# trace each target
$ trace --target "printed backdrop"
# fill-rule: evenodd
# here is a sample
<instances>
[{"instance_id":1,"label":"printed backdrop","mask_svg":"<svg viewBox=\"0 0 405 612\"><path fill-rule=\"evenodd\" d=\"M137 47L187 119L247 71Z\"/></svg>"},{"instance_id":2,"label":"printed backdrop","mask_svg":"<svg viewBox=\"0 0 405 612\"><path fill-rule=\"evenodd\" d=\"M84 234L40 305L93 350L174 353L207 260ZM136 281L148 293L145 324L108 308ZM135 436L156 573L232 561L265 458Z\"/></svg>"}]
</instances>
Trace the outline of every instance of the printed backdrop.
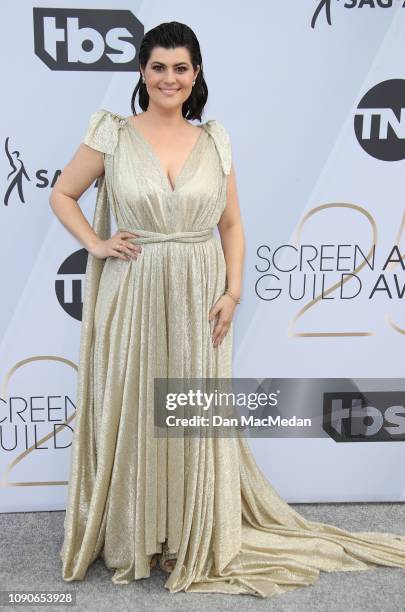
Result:
<instances>
[{"instance_id":1,"label":"printed backdrop","mask_svg":"<svg viewBox=\"0 0 405 612\"><path fill-rule=\"evenodd\" d=\"M139 76L138 49L144 32L162 22L176 20L192 27L200 41L209 96L203 121L215 117L230 133L247 248L242 302L235 315L234 377L309 379L306 384L322 386L323 379L340 378L351 390L360 377L374 381L373 390L391 391L390 379L403 380L405 319L404 230L405 89L404 49L405 11L401 2L377 1L261 0L248 4L226 0L198 5L184 0L132 2L34 2L23 1L3 4L0 41L3 82L1 136L2 144L1 260L3 285L0 304L0 512L64 509L74 420L77 365L86 252L54 215L48 201L53 184L81 142L91 113L101 107L129 116L131 95ZM343 438L251 438L250 443L258 463L279 493L290 502L405 500L405 411L402 403L391 409L376 404L369 419L370 435L360 442L350 437L351 410L347 411ZM79 201L90 222L93 214L96 190L93 185ZM291 401L300 409L306 397L297 387Z\"/></svg>"}]
</instances>

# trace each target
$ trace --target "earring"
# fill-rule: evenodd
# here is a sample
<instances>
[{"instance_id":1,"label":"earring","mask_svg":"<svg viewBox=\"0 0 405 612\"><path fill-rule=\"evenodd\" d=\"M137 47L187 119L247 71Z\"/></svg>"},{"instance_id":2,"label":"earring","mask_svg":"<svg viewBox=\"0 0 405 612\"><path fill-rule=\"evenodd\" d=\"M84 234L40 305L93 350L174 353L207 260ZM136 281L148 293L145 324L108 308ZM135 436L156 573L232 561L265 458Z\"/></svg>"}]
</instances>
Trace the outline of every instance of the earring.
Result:
<instances>
[{"instance_id":1,"label":"earring","mask_svg":"<svg viewBox=\"0 0 405 612\"><path fill-rule=\"evenodd\" d=\"M142 74L142 83L145 83L146 82L144 77Z\"/></svg>"},{"instance_id":2,"label":"earring","mask_svg":"<svg viewBox=\"0 0 405 612\"><path fill-rule=\"evenodd\" d=\"M192 86L196 85L195 84L195 80L192 81Z\"/></svg>"}]
</instances>

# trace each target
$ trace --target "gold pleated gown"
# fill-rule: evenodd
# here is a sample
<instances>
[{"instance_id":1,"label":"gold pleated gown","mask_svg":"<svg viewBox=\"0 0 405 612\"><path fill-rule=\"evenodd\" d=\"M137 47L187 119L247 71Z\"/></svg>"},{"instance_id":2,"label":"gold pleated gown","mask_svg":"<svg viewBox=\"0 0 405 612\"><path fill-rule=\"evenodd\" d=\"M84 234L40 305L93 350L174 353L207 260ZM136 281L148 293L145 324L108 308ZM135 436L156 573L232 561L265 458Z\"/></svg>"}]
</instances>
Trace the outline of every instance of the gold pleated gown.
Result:
<instances>
[{"instance_id":1,"label":"gold pleated gown","mask_svg":"<svg viewBox=\"0 0 405 612\"><path fill-rule=\"evenodd\" d=\"M379 565L405 568L405 535L371 532L349 532L329 524L306 520L282 499L261 472L243 435L233 438L157 438L154 434L153 377L232 377L232 324L223 342L215 349L211 342L214 320L208 322L208 312L226 288L226 267L220 240L212 233L226 205L226 185L231 166L231 143L225 127L214 119L200 125L201 133L173 188L151 146L134 125L122 116L103 109L93 112L83 142L104 154L105 172L99 180L93 228L101 238L111 237L111 214L118 228L138 234L144 249L137 260L124 261L112 256L102 261L88 254L81 332L76 411L63 545L61 552L63 580L84 580L89 565L100 556L111 570L113 583L122 584L150 576L150 556L161 551L165 540L178 561L164 586L172 592L189 591L251 594L266 597L314 583L320 572L366 570Z\"/></svg>"}]
</instances>

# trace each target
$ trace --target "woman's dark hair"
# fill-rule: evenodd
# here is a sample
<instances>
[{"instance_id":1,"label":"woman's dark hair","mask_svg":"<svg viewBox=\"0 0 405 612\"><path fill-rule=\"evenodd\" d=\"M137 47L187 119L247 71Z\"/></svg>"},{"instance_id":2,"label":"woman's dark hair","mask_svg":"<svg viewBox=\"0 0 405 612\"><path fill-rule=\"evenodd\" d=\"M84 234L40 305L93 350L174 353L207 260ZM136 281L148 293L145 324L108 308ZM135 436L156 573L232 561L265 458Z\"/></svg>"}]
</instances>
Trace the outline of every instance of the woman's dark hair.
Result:
<instances>
[{"instance_id":1,"label":"woman's dark hair","mask_svg":"<svg viewBox=\"0 0 405 612\"><path fill-rule=\"evenodd\" d=\"M200 68L189 98L183 103L182 110L183 117L191 120L196 119L201 121L202 113L208 97L208 88L203 73L202 60L199 43L192 29L183 23L172 21L173 22L162 23L150 30L145 34L140 46L139 53L139 63L142 69L146 66L154 47L172 48L185 47L189 50L191 61L194 71L199 64ZM136 95L139 89L139 105L144 112L149 106L149 94L147 93L146 84L142 82L142 75L140 74L139 80L133 92L131 100L131 109L134 115L136 115L135 102Z\"/></svg>"}]
</instances>

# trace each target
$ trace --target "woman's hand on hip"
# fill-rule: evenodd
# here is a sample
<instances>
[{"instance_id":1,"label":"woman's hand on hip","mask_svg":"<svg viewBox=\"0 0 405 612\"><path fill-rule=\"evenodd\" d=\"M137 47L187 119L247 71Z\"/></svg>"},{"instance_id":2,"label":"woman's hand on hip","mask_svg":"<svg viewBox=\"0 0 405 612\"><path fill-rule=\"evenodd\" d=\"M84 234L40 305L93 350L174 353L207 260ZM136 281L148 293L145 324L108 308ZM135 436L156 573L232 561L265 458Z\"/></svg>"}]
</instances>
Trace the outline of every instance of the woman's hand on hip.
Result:
<instances>
[{"instance_id":1,"label":"woman's hand on hip","mask_svg":"<svg viewBox=\"0 0 405 612\"><path fill-rule=\"evenodd\" d=\"M131 259L137 259L142 250L142 246L131 243L127 238L137 237L137 235L127 231L117 231L112 237L106 240L101 239L89 251L94 257L101 259L105 259L112 256L127 261Z\"/></svg>"}]
</instances>

